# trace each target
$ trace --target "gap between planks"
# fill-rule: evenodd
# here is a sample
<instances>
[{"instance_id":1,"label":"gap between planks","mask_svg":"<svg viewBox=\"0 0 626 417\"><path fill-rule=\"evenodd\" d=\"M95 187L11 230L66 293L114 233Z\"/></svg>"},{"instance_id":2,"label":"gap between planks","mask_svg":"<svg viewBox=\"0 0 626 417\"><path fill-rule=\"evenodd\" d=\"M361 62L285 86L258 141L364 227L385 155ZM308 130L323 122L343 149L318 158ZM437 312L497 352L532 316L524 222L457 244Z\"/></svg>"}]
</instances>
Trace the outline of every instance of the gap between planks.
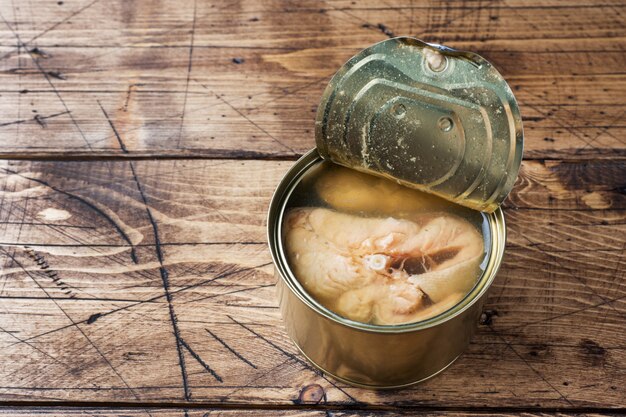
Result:
<instances>
[{"instance_id":1,"label":"gap between planks","mask_svg":"<svg viewBox=\"0 0 626 417\"><path fill-rule=\"evenodd\" d=\"M92 152L75 152L70 154L48 153L28 153L22 154L4 153L0 152L0 161L42 161L51 162L110 161L177 160L207 160L266 161L297 161L305 153L291 154L266 154L261 152L247 151L238 152L228 151L223 154L201 153L192 153L170 154L166 153L156 154L139 152L112 154L99 154ZM602 156L596 157L582 156L573 158L563 157L546 157L524 156L523 161L561 161L569 163L579 163L617 161L626 161L626 153L613 156Z\"/></svg>"},{"instance_id":2,"label":"gap between planks","mask_svg":"<svg viewBox=\"0 0 626 417\"><path fill-rule=\"evenodd\" d=\"M593 413L615 415L626 415L626 407L619 408L593 407L460 407L438 406L412 406L356 405L346 405L342 407L334 405L320 404L267 405L259 403L226 404L209 402L130 402L56 401L0 401L0 412L4 409L12 407L51 408L59 408L101 411L109 409L137 409L141 410L152 409L182 409L191 410L195 409L230 410L258 410L335 411L340 412L344 411L364 412L387 411L436 412L501 413L514 413L531 412L580 414Z\"/></svg>"}]
</instances>

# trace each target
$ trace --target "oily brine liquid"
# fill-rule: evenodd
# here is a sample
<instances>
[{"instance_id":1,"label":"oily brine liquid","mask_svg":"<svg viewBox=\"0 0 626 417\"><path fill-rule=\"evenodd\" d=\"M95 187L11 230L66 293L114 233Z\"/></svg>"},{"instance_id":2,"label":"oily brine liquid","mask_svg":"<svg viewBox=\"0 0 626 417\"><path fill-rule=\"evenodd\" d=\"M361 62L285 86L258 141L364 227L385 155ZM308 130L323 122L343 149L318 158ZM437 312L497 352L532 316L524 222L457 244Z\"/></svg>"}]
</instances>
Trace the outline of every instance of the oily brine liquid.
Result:
<instances>
[{"instance_id":1,"label":"oily brine liquid","mask_svg":"<svg viewBox=\"0 0 626 417\"><path fill-rule=\"evenodd\" d=\"M484 270L489 248L489 228L485 214L449 202L443 199L402 186L390 180L365 174L324 161L317 164L298 183L288 203L283 221L283 243L291 270L309 294L324 306L345 318L370 324L389 325L417 322L437 315L456 305L473 287Z\"/></svg>"}]
</instances>

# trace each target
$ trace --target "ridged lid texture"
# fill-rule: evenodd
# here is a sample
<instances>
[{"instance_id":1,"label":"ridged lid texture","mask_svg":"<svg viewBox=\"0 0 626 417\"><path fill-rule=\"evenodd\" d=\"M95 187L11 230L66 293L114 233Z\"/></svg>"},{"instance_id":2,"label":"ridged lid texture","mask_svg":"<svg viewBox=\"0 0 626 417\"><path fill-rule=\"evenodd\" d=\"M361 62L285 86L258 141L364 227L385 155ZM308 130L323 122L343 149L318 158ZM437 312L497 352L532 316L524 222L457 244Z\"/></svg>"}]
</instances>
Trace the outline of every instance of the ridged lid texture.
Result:
<instances>
[{"instance_id":1,"label":"ridged lid texture","mask_svg":"<svg viewBox=\"0 0 626 417\"><path fill-rule=\"evenodd\" d=\"M363 50L347 62L334 76L324 92L317 114L315 137L318 150L323 157L350 168L393 179L405 185L438 195L456 203L485 212L492 212L502 203L514 185L522 159L523 139L522 123L517 103L506 81L488 61L476 54L425 43L413 38L402 37L386 40Z\"/></svg>"}]
</instances>

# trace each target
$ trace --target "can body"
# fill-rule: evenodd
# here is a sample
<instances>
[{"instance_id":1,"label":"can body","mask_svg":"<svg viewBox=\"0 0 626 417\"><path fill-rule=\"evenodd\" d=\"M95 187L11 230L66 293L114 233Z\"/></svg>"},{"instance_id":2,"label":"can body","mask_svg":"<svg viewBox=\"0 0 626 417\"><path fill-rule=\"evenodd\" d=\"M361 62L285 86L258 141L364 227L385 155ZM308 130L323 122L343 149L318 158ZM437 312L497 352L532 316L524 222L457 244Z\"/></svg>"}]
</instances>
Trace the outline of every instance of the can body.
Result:
<instances>
[{"instance_id":1,"label":"can body","mask_svg":"<svg viewBox=\"0 0 626 417\"><path fill-rule=\"evenodd\" d=\"M280 309L288 334L304 355L322 371L350 384L372 388L395 388L409 385L431 377L444 369L456 359L467 346L478 322L486 292L494 278L502 259L506 235L503 215L500 208L488 215L491 235L487 241L491 248L485 271L469 294L459 304L443 314L421 322L396 326L378 326L359 323L344 319L320 305L305 292L291 272L287 264L281 240L281 225L286 203L292 190L304 173L322 159L314 149L301 158L286 175L278 187L271 203L268 221L268 238L278 280L277 286Z\"/></svg>"}]
</instances>

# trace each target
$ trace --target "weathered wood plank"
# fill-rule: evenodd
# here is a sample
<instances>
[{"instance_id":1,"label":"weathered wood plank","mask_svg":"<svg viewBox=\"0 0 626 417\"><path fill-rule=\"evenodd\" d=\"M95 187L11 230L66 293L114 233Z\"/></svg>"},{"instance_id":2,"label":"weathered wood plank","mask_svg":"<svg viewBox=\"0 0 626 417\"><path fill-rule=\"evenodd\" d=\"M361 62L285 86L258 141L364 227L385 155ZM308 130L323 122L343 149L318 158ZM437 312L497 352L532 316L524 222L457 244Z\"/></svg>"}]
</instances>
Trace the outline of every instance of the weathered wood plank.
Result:
<instances>
[{"instance_id":1,"label":"weathered wood plank","mask_svg":"<svg viewBox=\"0 0 626 417\"><path fill-rule=\"evenodd\" d=\"M573 163L558 161L524 161L522 165L516 186L516 191L510 195L506 206L514 208L545 209L576 209L580 210L599 209L625 209L626 195L624 188L624 181L626 170L623 161L588 161L577 163Z\"/></svg>"},{"instance_id":2,"label":"weathered wood plank","mask_svg":"<svg viewBox=\"0 0 626 417\"><path fill-rule=\"evenodd\" d=\"M624 27L620 14L624 7L623 3L618 1L587 3L572 1L550 5L529 1L508 2L492 1L459 2L453 3L433 1L412 6L409 1L397 2L393 5L382 5L374 0L359 2L355 4L313 1L270 2L262 3L221 0L209 3L197 3L195 10L196 20L196 33L193 40L199 45L233 46L243 43L248 46L263 47L269 44L282 47L325 46L329 39L354 45L364 38L374 42L383 30L361 26L366 23L374 24L383 23L391 32L426 36L430 40L453 40L476 41L494 39L513 40L560 39L581 39L615 37L623 36ZM110 2L70 0L59 6L52 2L38 5L37 9L20 8L16 11L9 3L0 10L9 22L24 20L20 30L25 42L35 37L38 44L101 45L117 44L122 31L129 42L189 46L191 24L194 19L194 3L188 0L175 5L155 4L147 0L133 5L120 1ZM15 46L12 35L3 27L3 45ZM64 36L70 31L76 34L71 38Z\"/></svg>"},{"instance_id":3,"label":"weathered wood plank","mask_svg":"<svg viewBox=\"0 0 626 417\"><path fill-rule=\"evenodd\" d=\"M286 171L294 163L285 161L188 160L158 162L134 161L131 166L142 175L134 176L128 161L70 162L38 162L2 161L1 228L4 243L16 242L22 245L38 245L54 242L67 245L120 246L152 245L154 241L152 226L146 221L145 209L137 183L141 182L145 192L155 194L151 212L155 220L162 223L159 232L165 244L242 243L260 243L265 241L265 218L269 197ZM594 161L579 163L556 161L524 161L517 184L506 203L510 219L532 226L527 232L536 228L548 230L551 222L563 225L566 229L554 231L561 240L560 245L578 245L562 247L569 250L592 244L591 249L618 249L620 241L610 237L582 231L585 226L623 230L623 213L626 203L623 185L626 161ZM31 222L21 221L25 209L13 208L15 201L27 201ZM45 219L71 216L66 207L80 210L81 216L50 223ZM81 232L87 240L79 242L64 234L65 228ZM48 208L65 211L47 213ZM177 218L171 219L169 213L175 213ZM568 231L567 225L578 229ZM562 209L576 212L561 213Z\"/></svg>"},{"instance_id":4,"label":"weathered wood plank","mask_svg":"<svg viewBox=\"0 0 626 417\"><path fill-rule=\"evenodd\" d=\"M414 411L395 410L391 411L375 410L299 410L259 409L251 410L241 409L235 410L208 408L194 408L190 409L178 408L108 408L102 407L98 408L90 407L73 408L65 407L34 407L14 408L0 408L0 415L21 416L66 416L83 415L87 413L92 416L112 417L121 415L134 417L139 416L176 417L186 416L193 417L228 417L232 416L277 417L326 417L330 416L341 417L355 416L368 417L397 416L414 415ZM422 413L431 416L461 416L494 417L498 416L507 417L517 416L524 417L541 417L545 416L562 417L597 417L619 415L608 413L571 413L565 412L553 413L531 412L516 413L506 412L483 412L441 411L429 410Z\"/></svg>"},{"instance_id":5,"label":"weathered wood plank","mask_svg":"<svg viewBox=\"0 0 626 417\"><path fill-rule=\"evenodd\" d=\"M376 2L264 2L197 2L189 0L172 5L154 4L152 0L103 2L71 0L62 4L37 2L37 7L12 7L10 3L0 6L6 24L0 25L0 154L6 157L108 155L242 157L294 157L313 147L313 123L317 103L330 76L355 52L390 35L413 35L480 53L496 65L514 88L525 119L527 158L625 158L624 117L626 30L620 17L626 10L621 2L586 4L575 1L548 5L527 1L430 2L416 5L406 2L382 7ZM113 126L123 142L121 146Z\"/></svg>"},{"instance_id":6,"label":"weathered wood plank","mask_svg":"<svg viewBox=\"0 0 626 417\"><path fill-rule=\"evenodd\" d=\"M382 406L517 407L623 407L626 353L622 335L626 317L625 203L623 189L624 161L567 162L561 161L525 161L519 181L506 207L510 238L504 264L490 292L481 326L468 351L446 373L413 389L397 392L373 392L352 388L318 375L301 357L284 332L276 304L269 254L265 245L265 214L272 191L292 162L270 161L161 160L157 161L32 162L3 161L0 179L0 307L0 350L6 359L0 373L1 400L57 401L185 401L233 404L259 403L292 406L303 391L318 383L330 405L341 407L363 403ZM163 285L163 270L168 282L166 295ZM170 304L177 324L174 332ZM177 345L185 362L181 368Z\"/></svg>"},{"instance_id":7,"label":"weathered wood plank","mask_svg":"<svg viewBox=\"0 0 626 417\"><path fill-rule=\"evenodd\" d=\"M181 408L165 409L159 409L147 408L143 409L135 408L90 408L86 407L82 408L70 408L39 407L35 408L0 408L0 415L7 416L50 416L48 417L83 415L86 413L91 416L96 417L140 416L167 417L218 417L241 416L266 417L324 417L328 414L324 411L271 410L232 410L212 409L208 408L204 409L185 409ZM333 415L340 416L356 415L373 416L398 415L391 412L357 412L341 412L337 413L333 412Z\"/></svg>"}]
</instances>

